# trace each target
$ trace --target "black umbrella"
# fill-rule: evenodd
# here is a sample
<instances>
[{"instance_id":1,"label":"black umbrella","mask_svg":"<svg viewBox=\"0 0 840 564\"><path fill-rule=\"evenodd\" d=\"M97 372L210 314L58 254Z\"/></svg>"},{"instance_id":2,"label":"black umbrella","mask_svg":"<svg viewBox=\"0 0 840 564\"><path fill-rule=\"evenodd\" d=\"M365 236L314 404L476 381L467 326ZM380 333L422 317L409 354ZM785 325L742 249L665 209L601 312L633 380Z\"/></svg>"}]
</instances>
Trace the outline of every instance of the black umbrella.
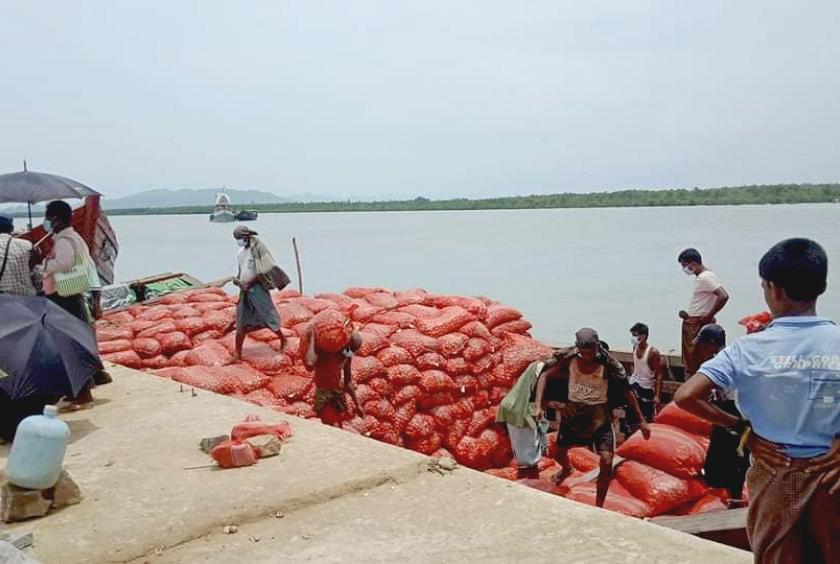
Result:
<instances>
[{"instance_id":1,"label":"black umbrella","mask_svg":"<svg viewBox=\"0 0 840 564\"><path fill-rule=\"evenodd\" d=\"M0 295L0 388L13 400L37 394L57 396L76 396L101 366L94 333L90 326L76 318L45 298Z\"/></svg>"},{"instance_id":2,"label":"black umbrella","mask_svg":"<svg viewBox=\"0 0 840 564\"><path fill-rule=\"evenodd\" d=\"M31 204L58 199L79 198L79 199L100 193L77 181L57 175L31 171L27 169L26 163L24 160L24 170L20 172L0 175L0 203L18 202L27 204L29 212L29 227L32 228Z\"/></svg>"}]
</instances>

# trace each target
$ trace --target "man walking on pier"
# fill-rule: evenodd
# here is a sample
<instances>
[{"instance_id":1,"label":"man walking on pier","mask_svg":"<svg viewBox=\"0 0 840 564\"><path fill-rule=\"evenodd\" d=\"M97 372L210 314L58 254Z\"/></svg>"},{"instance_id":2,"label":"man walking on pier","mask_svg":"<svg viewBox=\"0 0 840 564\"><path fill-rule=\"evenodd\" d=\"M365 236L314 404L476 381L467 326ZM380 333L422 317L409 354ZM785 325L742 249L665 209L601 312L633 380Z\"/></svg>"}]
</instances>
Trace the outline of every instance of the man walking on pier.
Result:
<instances>
[{"instance_id":1,"label":"man walking on pier","mask_svg":"<svg viewBox=\"0 0 840 564\"><path fill-rule=\"evenodd\" d=\"M741 435L741 443L750 448L753 462L747 476L750 498L747 526L751 547L757 562L840 562L840 328L833 321L817 315L816 302L827 286L827 255L820 245L809 239L796 238L785 240L773 246L760 260L759 271L764 298L775 319L764 330L741 338L706 363L676 394L676 402L686 410ZM709 394L714 388L736 393L738 407L746 422L708 402Z\"/></svg>"},{"instance_id":2,"label":"man walking on pier","mask_svg":"<svg viewBox=\"0 0 840 564\"><path fill-rule=\"evenodd\" d=\"M707 324L715 323L715 316L725 305L729 299L729 295L716 275L704 266L700 253L695 248L689 248L682 251L678 257L678 261L686 275L695 277L693 294L687 309L679 311L679 316L682 320L682 357L686 376L694 375L699 365L696 358L694 339L702 327Z\"/></svg>"}]
</instances>

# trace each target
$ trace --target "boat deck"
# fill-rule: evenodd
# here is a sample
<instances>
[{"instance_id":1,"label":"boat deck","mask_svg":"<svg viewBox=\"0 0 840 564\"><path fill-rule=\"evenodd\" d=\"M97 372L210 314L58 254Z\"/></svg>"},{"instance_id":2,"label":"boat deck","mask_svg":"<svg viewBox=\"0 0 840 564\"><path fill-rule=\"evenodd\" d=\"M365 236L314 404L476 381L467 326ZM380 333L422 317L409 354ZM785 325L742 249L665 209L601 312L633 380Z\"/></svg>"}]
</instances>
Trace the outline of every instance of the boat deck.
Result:
<instances>
[{"instance_id":1,"label":"boat deck","mask_svg":"<svg viewBox=\"0 0 840 564\"><path fill-rule=\"evenodd\" d=\"M464 468L442 475L428 471L428 457L325 426L200 390L195 397L176 383L121 367L112 367L115 383L96 389L97 407L64 416L73 432L65 464L87 496L82 503L34 520L9 526L14 532L34 532L36 544L29 552L44 562L165 562L390 561L419 562L439 557L448 561L554 561L560 556L567 562L751 562L751 554L649 523L583 505ZM223 434L248 413L258 413L266 421L290 420L296 433L280 455L247 468L227 470L205 467L211 460L196 448L201 437ZM224 535L221 528L232 523L240 527L237 534ZM0 466L4 468L9 446L0 447Z\"/></svg>"}]
</instances>

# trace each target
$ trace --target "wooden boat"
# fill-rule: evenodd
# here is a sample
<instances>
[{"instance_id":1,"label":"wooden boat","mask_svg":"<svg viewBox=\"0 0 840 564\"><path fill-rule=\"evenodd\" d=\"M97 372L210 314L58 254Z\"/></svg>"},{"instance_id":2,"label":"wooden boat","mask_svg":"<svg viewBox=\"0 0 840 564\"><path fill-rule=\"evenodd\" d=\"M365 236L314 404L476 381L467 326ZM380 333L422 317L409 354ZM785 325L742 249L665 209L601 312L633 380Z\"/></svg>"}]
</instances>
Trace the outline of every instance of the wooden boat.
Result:
<instances>
[{"instance_id":1,"label":"wooden boat","mask_svg":"<svg viewBox=\"0 0 840 564\"><path fill-rule=\"evenodd\" d=\"M237 221L253 221L257 220L258 216L258 212L251 210L239 210L235 217Z\"/></svg>"}]
</instances>

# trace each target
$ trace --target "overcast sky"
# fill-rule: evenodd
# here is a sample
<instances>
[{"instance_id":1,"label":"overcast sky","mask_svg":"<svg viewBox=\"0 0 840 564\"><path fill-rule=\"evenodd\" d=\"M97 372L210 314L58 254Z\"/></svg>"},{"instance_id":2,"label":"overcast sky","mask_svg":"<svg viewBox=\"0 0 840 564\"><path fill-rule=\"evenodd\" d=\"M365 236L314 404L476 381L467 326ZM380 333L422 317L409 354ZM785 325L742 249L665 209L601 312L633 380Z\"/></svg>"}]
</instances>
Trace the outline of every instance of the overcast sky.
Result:
<instances>
[{"instance_id":1,"label":"overcast sky","mask_svg":"<svg viewBox=\"0 0 840 564\"><path fill-rule=\"evenodd\" d=\"M0 0L0 173L18 170L26 157L31 168L70 176L114 197L151 188L256 188L283 194L320 194L368 198L385 195L442 197L787 182L839 181L840 173L840 1L781 1L693 2L625 0L594 2L409 1L187 2L24 2Z\"/></svg>"}]
</instances>

